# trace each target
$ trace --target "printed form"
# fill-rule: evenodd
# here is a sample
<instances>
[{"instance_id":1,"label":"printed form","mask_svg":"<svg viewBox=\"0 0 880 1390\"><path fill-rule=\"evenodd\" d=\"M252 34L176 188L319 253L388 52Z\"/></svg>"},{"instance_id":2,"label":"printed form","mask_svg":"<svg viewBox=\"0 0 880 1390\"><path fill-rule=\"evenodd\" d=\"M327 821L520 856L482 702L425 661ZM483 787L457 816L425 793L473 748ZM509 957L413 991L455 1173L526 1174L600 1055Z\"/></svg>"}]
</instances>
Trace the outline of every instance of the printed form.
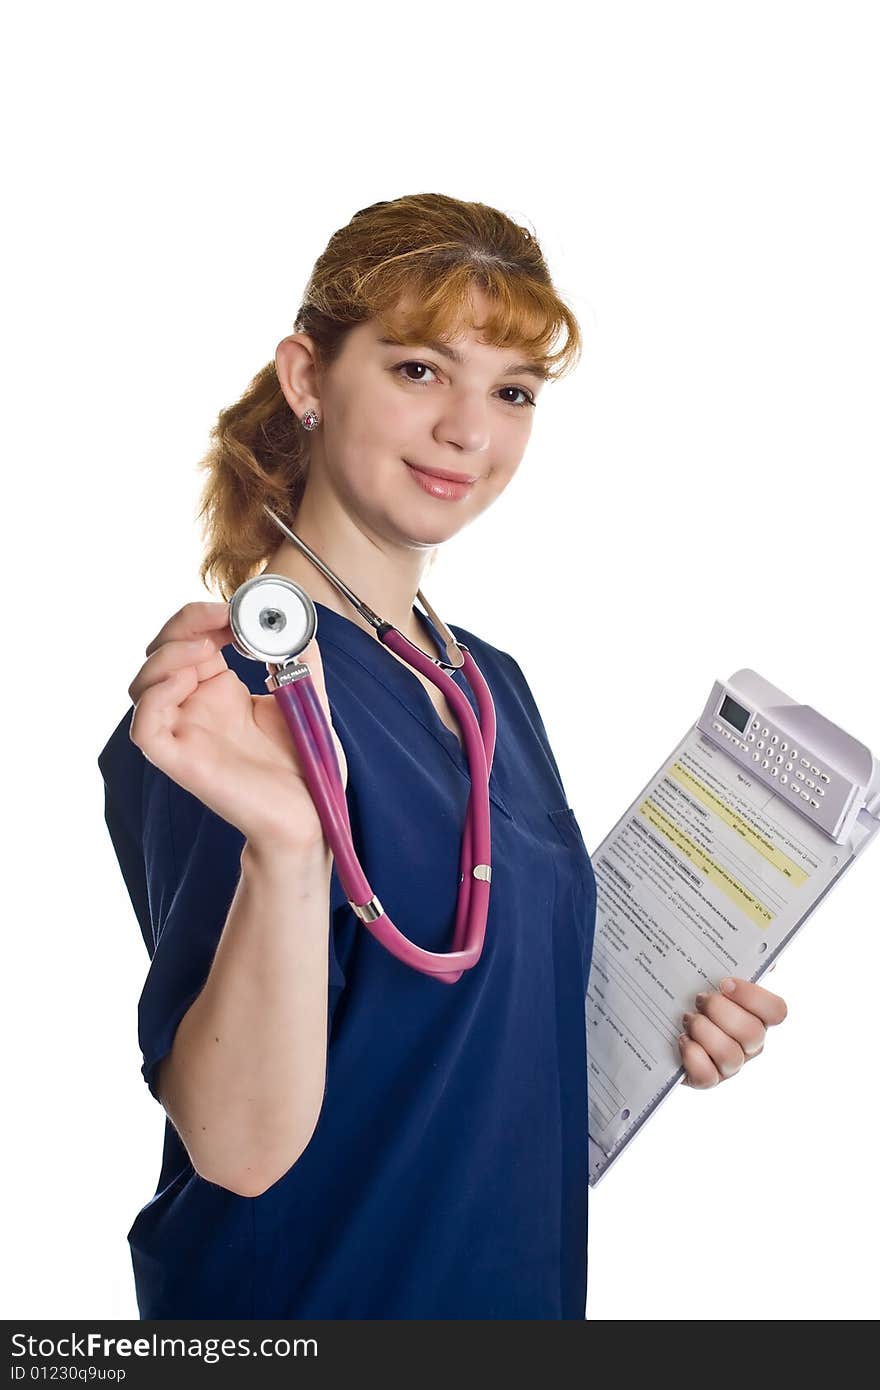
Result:
<instances>
[{"instance_id":1,"label":"printed form","mask_svg":"<svg viewBox=\"0 0 880 1390\"><path fill-rule=\"evenodd\" d=\"M762 782L694 727L591 857L597 884L597 920L586 1008L589 1091L590 1182L598 1178L683 1074L677 1041L683 1012L692 1009L696 991L716 988L729 973L754 981L767 968L854 856L854 844L838 845Z\"/></svg>"}]
</instances>

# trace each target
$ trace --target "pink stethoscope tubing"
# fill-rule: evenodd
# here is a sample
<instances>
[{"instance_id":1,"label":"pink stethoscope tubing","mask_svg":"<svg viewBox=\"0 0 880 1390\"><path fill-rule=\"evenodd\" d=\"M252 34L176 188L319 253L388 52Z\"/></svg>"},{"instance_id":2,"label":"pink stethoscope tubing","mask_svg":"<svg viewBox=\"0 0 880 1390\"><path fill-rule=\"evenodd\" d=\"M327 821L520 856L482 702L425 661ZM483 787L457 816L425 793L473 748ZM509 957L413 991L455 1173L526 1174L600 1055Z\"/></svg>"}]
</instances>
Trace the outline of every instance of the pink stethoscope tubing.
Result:
<instances>
[{"instance_id":1,"label":"pink stethoscope tubing","mask_svg":"<svg viewBox=\"0 0 880 1390\"><path fill-rule=\"evenodd\" d=\"M369 931L390 953L412 968L453 984L479 960L484 943L491 878L473 875L474 867L491 865L490 814L487 784L494 752L496 725L492 696L467 647L460 647L465 654L464 669L476 697L480 718L479 724L466 697L452 679L437 667L398 630L389 625L380 638L389 648L415 666L446 694L463 727L471 779L460 857L461 877L451 952L431 952L408 940L380 907L379 915L361 917ZM335 859L339 879L353 908L366 908L377 901L354 850L345 793L327 721L309 672L272 690L290 730L309 791Z\"/></svg>"},{"instance_id":2,"label":"pink stethoscope tubing","mask_svg":"<svg viewBox=\"0 0 880 1390\"><path fill-rule=\"evenodd\" d=\"M266 660L270 674L265 684L277 701L296 748L302 772L336 863L338 876L354 912L372 934L392 955L416 970L452 984L479 961L485 940L491 878L491 825L488 787L496 740L496 715L490 690L470 652L438 619L419 590L419 598L442 630L449 652L460 655L460 664L445 663L426 654L394 626L377 617L267 506L268 514L372 624L384 645L427 677L446 696L461 725L470 772L470 786L460 853L460 883L451 951L431 952L410 941L391 921L368 882L354 848L346 798L332 736L308 666L297 659L318 628L315 605L303 588L283 576L264 573L242 584L230 602L230 620L236 648L249 657ZM465 694L442 667L464 670L476 698L479 722ZM294 598L300 625L294 622L292 635L286 640L283 606L289 596ZM267 585L265 604L260 595L260 585ZM274 621L275 639L265 638Z\"/></svg>"}]
</instances>

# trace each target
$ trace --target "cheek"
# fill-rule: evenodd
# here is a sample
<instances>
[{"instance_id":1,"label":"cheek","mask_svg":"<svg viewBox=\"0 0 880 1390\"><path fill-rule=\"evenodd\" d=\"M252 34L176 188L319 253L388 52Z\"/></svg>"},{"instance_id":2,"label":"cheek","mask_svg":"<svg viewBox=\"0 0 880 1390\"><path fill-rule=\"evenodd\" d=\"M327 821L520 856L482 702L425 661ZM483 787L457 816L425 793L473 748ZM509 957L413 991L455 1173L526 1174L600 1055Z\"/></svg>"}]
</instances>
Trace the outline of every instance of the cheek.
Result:
<instances>
[{"instance_id":1,"label":"cheek","mask_svg":"<svg viewBox=\"0 0 880 1390\"><path fill-rule=\"evenodd\" d=\"M378 387L374 389L362 389L334 407L337 445L346 452L353 448L380 450L398 447L403 448L407 432L412 430L413 413L399 393Z\"/></svg>"},{"instance_id":2,"label":"cheek","mask_svg":"<svg viewBox=\"0 0 880 1390\"><path fill-rule=\"evenodd\" d=\"M492 454L492 470L491 481L499 490L505 487L513 480L521 465L525 447L522 437L499 442Z\"/></svg>"}]
</instances>

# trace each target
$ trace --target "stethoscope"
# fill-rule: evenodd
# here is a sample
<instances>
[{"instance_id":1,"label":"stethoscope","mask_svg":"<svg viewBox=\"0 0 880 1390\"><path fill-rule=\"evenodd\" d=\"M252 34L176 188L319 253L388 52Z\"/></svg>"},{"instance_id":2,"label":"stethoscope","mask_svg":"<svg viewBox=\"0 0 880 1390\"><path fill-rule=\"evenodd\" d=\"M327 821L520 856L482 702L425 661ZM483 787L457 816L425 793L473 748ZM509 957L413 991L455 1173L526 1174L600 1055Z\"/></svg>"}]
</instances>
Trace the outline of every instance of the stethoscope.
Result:
<instances>
[{"instance_id":1,"label":"stethoscope","mask_svg":"<svg viewBox=\"0 0 880 1390\"><path fill-rule=\"evenodd\" d=\"M484 942L491 880L490 811L488 785L495 747L496 721L492 695L468 648L458 643L419 590L416 596L442 636L448 661L424 652L390 623L381 619L264 503L264 512L375 629L379 640L422 673L445 694L462 726L470 774L470 788L461 847L459 891L452 947L448 953L429 952L412 942L391 922L366 879L354 849L344 788L330 730L308 666L297 659L318 631L316 604L300 586L285 576L264 573L244 582L231 597L229 615L234 647L242 656L267 662L269 675L264 683L277 700L294 742L305 779L335 861L338 875L352 910L379 942L402 963L451 984L479 961ZM479 723L467 698L446 672L463 669L477 701Z\"/></svg>"}]
</instances>

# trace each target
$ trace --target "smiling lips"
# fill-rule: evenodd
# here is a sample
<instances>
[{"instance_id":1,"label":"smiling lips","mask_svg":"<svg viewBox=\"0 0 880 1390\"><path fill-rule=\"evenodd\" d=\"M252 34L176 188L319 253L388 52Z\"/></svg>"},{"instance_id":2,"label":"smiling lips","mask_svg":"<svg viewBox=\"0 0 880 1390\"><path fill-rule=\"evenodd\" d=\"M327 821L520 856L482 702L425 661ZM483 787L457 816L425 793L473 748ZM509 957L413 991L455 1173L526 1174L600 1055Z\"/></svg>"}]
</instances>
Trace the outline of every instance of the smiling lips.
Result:
<instances>
[{"instance_id":1,"label":"smiling lips","mask_svg":"<svg viewBox=\"0 0 880 1390\"><path fill-rule=\"evenodd\" d=\"M437 470L426 470L418 468L404 460L411 475L421 488L430 495L442 500L456 500L466 496L477 479Z\"/></svg>"}]
</instances>

